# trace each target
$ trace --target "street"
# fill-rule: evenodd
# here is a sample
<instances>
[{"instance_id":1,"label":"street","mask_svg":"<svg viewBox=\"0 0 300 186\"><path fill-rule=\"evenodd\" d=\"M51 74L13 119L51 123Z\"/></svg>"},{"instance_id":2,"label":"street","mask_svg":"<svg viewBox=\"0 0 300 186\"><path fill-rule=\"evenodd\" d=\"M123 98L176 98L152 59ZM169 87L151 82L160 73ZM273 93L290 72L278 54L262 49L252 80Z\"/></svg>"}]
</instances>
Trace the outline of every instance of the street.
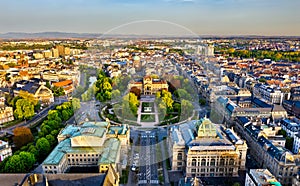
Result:
<instances>
[{"instance_id":1,"label":"street","mask_svg":"<svg viewBox=\"0 0 300 186\"><path fill-rule=\"evenodd\" d=\"M156 132L145 131L141 133L141 137L140 142L141 146L140 157L140 161L138 185L141 186L155 185L159 185L158 174L158 167L156 157L156 145L155 147L156 141Z\"/></svg>"}]
</instances>

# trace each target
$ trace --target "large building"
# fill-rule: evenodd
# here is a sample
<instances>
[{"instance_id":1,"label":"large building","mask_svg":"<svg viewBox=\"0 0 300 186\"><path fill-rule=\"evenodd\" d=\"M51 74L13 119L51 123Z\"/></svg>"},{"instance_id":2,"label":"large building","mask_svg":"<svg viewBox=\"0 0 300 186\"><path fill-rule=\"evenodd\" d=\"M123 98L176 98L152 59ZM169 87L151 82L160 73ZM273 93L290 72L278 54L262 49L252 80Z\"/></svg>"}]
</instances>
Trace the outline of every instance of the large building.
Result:
<instances>
[{"instance_id":1,"label":"large building","mask_svg":"<svg viewBox=\"0 0 300 186\"><path fill-rule=\"evenodd\" d=\"M63 81L52 83L53 86L60 88L60 87L63 88L65 94L67 95L71 95L74 89L73 83L72 80L65 80Z\"/></svg>"},{"instance_id":2,"label":"large building","mask_svg":"<svg viewBox=\"0 0 300 186\"><path fill-rule=\"evenodd\" d=\"M299 153L300 145L300 133L299 132L294 136L293 149L293 153L298 154Z\"/></svg>"},{"instance_id":3,"label":"large building","mask_svg":"<svg viewBox=\"0 0 300 186\"><path fill-rule=\"evenodd\" d=\"M208 119L204 118L199 121L192 121L179 126L174 126L171 128L169 142L169 150L172 155L172 170L180 170L184 171L187 177L217 177L238 176L238 171L245 169L247 147L246 143L237 136L231 129L227 129L221 125L214 124Z\"/></svg>"},{"instance_id":4,"label":"large building","mask_svg":"<svg viewBox=\"0 0 300 186\"><path fill-rule=\"evenodd\" d=\"M296 134L300 131L300 120L296 118L286 119L288 118L281 120L280 122L282 129L286 131L287 135L288 136L294 138Z\"/></svg>"},{"instance_id":5,"label":"large building","mask_svg":"<svg viewBox=\"0 0 300 186\"><path fill-rule=\"evenodd\" d=\"M265 125L253 125L258 122L253 122L249 120L245 117L236 117L236 128L240 135L245 138L249 147L251 155L257 163L259 167L265 168L269 170L280 182L287 185L292 183L293 180L300 171L300 154L294 154L284 147L283 143L279 143L274 139L276 133L280 130L274 125L268 127Z\"/></svg>"},{"instance_id":6,"label":"large building","mask_svg":"<svg viewBox=\"0 0 300 186\"><path fill-rule=\"evenodd\" d=\"M48 104L54 102L54 96L51 90L45 86L45 82L43 82L39 79L34 78L30 80L29 81L25 80L20 81L15 83L16 88L13 90L15 96L21 95L20 94L21 92L31 94L34 98L34 99L39 101L43 104Z\"/></svg>"},{"instance_id":7,"label":"large building","mask_svg":"<svg viewBox=\"0 0 300 186\"><path fill-rule=\"evenodd\" d=\"M146 76L142 79L144 80L132 82L129 85L129 90L130 90L135 87L140 90L142 94L147 95L151 95L156 93L159 91L164 90L168 90L168 83L164 80L158 79L154 79L150 76Z\"/></svg>"},{"instance_id":8,"label":"large building","mask_svg":"<svg viewBox=\"0 0 300 186\"><path fill-rule=\"evenodd\" d=\"M8 142L2 141L0 139L0 162L1 162L7 157L12 155L12 151L11 146L9 146Z\"/></svg>"},{"instance_id":9,"label":"large building","mask_svg":"<svg viewBox=\"0 0 300 186\"><path fill-rule=\"evenodd\" d=\"M278 182L276 178L271 174L269 170L265 169L250 169L249 173L246 174L245 186L281 186L280 182Z\"/></svg>"},{"instance_id":10,"label":"large building","mask_svg":"<svg viewBox=\"0 0 300 186\"><path fill-rule=\"evenodd\" d=\"M87 122L79 126L69 125L58 134L58 144L50 154L43 162L42 166L45 173L63 173L72 167L88 167L93 166L98 168L100 173L106 173L110 167L116 168L115 172L120 172L120 161L121 151L126 151L129 143L130 130L127 125L115 126L111 126L109 122ZM115 174L114 172L114 177L119 177Z\"/></svg>"}]
</instances>

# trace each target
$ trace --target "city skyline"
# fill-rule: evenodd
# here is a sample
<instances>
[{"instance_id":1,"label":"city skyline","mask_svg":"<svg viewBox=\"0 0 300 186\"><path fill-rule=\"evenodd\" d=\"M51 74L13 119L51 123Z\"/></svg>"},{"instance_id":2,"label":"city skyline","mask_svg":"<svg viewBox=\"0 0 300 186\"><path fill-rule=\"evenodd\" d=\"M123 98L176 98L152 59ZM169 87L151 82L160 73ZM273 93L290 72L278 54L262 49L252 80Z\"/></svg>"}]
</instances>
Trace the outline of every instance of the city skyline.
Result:
<instances>
[{"instance_id":1,"label":"city skyline","mask_svg":"<svg viewBox=\"0 0 300 186\"><path fill-rule=\"evenodd\" d=\"M0 14L2 25L0 33L15 32L26 32L30 33L54 31L62 32L83 33L129 34L170 35L251 35L278 36L299 36L300 26L295 20L300 18L296 8L300 6L300 1L292 0L287 2L280 0L266 0L262 1L254 0L219 0L215 1L203 0L154 0L150 1L124 0L103 0L99 1L93 0L88 2L80 0L70 1L64 0L60 1L46 0L41 3L35 0L20 1L2 1L0 6L5 7Z\"/></svg>"}]
</instances>

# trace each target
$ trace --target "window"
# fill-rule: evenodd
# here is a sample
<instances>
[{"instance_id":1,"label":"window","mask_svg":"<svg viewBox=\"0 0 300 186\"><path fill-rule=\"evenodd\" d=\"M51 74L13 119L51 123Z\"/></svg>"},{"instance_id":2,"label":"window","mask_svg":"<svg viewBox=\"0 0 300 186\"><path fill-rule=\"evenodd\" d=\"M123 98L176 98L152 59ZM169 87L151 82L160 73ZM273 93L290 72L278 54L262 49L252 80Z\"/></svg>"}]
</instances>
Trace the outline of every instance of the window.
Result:
<instances>
[{"instance_id":1,"label":"window","mask_svg":"<svg viewBox=\"0 0 300 186\"><path fill-rule=\"evenodd\" d=\"M201 166L206 166L206 161L207 160L203 159L201 161Z\"/></svg>"},{"instance_id":2,"label":"window","mask_svg":"<svg viewBox=\"0 0 300 186\"><path fill-rule=\"evenodd\" d=\"M178 166L182 166L182 162L178 162L177 164Z\"/></svg>"},{"instance_id":3,"label":"window","mask_svg":"<svg viewBox=\"0 0 300 186\"><path fill-rule=\"evenodd\" d=\"M222 158L220 161L220 166L224 166L225 164L225 159Z\"/></svg>"},{"instance_id":4,"label":"window","mask_svg":"<svg viewBox=\"0 0 300 186\"><path fill-rule=\"evenodd\" d=\"M178 153L177 156L177 160L182 160L182 153Z\"/></svg>"},{"instance_id":5,"label":"window","mask_svg":"<svg viewBox=\"0 0 300 186\"><path fill-rule=\"evenodd\" d=\"M211 159L210 165L213 166L215 166L215 159Z\"/></svg>"},{"instance_id":6,"label":"window","mask_svg":"<svg viewBox=\"0 0 300 186\"><path fill-rule=\"evenodd\" d=\"M196 159L192 159L192 166L196 166Z\"/></svg>"},{"instance_id":7,"label":"window","mask_svg":"<svg viewBox=\"0 0 300 186\"><path fill-rule=\"evenodd\" d=\"M192 174L193 173L196 172L196 169L191 169Z\"/></svg>"},{"instance_id":8,"label":"window","mask_svg":"<svg viewBox=\"0 0 300 186\"><path fill-rule=\"evenodd\" d=\"M229 162L229 165L234 165L234 159L231 158Z\"/></svg>"}]
</instances>

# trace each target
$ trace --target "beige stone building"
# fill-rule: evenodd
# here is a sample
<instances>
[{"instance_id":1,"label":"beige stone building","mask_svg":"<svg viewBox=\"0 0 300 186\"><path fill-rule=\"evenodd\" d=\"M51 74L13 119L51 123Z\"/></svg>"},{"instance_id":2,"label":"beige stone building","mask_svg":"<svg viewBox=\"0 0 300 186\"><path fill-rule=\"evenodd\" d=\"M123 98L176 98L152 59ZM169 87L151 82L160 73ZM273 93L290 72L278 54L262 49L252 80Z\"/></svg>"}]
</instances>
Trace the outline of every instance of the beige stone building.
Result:
<instances>
[{"instance_id":1,"label":"beige stone building","mask_svg":"<svg viewBox=\"0 0 300 186\"><path fill-rule=\"evenodd\" d=\"M172 127L170 132L169 145L170 149L169 150L172 155L172 170L183 170L186 174L187 177L215 177L238 176L238 171L245 169L247 147L246 143L237 136L232 129L227 129L221 125L214 124L208 119L204 118L199 121L192 121L182 125Z\"/></svg>"},{"instance_id":2,"label":"beige stone building","mask_svg":"<svg viewBox=\"0 0 300 186\"><path fill-rule=\"evenodd\" d=\"M13 111L13 107L1 106L0 107L0 124L6 123L7 122L12 121L14 120Z\"/></svg>"},{"instance_id":3,"label":"beige stone building","mask_svg":"<svg viewBox=\"0 0 300 186\"><path fill-rule=\"evenodd\" d=\"M293 180L300 171L300 154L294 154L287 149L283 147L284 145L279 143L274 140L274 133L270 132L279 130L274 127L270 127L266 129L262 126L256 126L249 120L244 117L237 117L236 120L236 128L240 135L245 138L250 148L250 153L254 159L258 164L258 166L268 170L276 177L278 181L286 185L292 184Z\"/></svg>"},{"instance_id":4,"label":"beige stone building","mask_svg":"<svg viewBox=\"0 0 300 186\"><path fill-rule=\"evenodd\" d=\"M129 144L130 130L127 125L116 126L112 126L107 122L87 122L79 126L69 125L58 134L58 144L41 165L45 173L64 173L71 167L92 167L90 166L98 167L100 173L106 173L111 168L115 168L112 176L116 178L118 176L116 172L120 172L120 160L121 152L126 151Z\"/></svg>"},{"instance_id":5,"label":"beige stone building","mask_svg":"<svg viewBox=\"0 0 300 186\"><path fill-rule=\"evenodd\" d=\"M168 90L168 84L165 80L155 79L154 79L150 76L145 76L142 81L139 81L131 82L128 87L129 87L129 90L135 87L139 89L140 90L142 94L147 95L151 95L156 93L159 91L164 90Z\"/></svg>"},{"instance_id":6,"label":"beige stone building","mask_svg":"<svg viewBox=\"0 0 300 186\"><path fill-rule=\"evenodd\" d=\"M8 142L0 140L0 162L1 162L7 157L12 156L12 151L11 147L8 143Z\"/></svg>"}]
</instances>

